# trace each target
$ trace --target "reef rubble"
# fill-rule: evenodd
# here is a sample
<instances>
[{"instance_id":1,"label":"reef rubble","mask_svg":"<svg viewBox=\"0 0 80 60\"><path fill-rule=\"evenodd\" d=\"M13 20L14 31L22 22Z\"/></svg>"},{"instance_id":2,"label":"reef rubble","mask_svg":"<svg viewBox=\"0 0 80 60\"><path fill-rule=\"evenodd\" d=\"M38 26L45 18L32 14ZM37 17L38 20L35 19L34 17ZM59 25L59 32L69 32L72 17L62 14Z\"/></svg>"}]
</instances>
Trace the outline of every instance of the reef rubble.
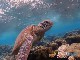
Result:
<instances>
[{"instance_id":1,"label":"reef rubble","mask_svg":"<svg viewBox=\"0 0 80 60\"><path fill-rule=\"evenodd\" d=\"M29 55L28 60L55 60L59 59L57 60L61 59L60 60L64 58L64 60L80 60L80 31L74 31L76 32L71 32L64 35L64 37L56 38L56 39L49 42L44 43L46 44L39 45L41 44L33 46L31 50ZM4 45L6 46L0 45L0 60L15 60L14 56L11 56L12 47L14 46L12 46Z\"/></svg>"}]
</instances>

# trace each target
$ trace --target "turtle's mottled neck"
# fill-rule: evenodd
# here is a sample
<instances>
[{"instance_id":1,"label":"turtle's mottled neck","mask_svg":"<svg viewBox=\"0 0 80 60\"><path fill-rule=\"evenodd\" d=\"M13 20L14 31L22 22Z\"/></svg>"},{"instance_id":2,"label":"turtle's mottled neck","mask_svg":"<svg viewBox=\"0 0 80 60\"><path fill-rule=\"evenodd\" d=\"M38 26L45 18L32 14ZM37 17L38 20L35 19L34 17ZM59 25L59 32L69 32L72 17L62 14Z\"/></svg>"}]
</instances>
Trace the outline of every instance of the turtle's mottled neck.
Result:
<instances>
[{"instance_id":1,"label":"turtle's mottled neck","mask_svg":"<svg viewBox=\"0 0 80 60\"><path fill-rule=\"evenodd\" d=\"M33 41L33 37L29 35L28 37L27 35L27 40L24 42L20 48L20 49L17 56L16 60L27 60L29 54Z\"/></svg>"}]
</instances>

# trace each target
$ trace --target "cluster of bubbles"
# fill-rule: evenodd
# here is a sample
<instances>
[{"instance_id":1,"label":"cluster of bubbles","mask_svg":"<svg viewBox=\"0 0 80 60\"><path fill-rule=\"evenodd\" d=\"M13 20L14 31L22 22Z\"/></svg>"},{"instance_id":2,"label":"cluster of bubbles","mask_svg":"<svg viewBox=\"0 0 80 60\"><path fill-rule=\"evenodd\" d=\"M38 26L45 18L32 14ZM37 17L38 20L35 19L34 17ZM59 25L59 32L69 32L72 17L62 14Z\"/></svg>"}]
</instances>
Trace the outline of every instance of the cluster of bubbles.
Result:
<instances>
[{"instance_id":1,"label":"cluster of bubbles","mask_svg":"<svg viewBox=\"0 0 80 60\"><path fill-rule=\"evenodd\" d=\"M29 9L31 9L31 10L35 8L37 9L39 9L39 8L47 8L50 7L51 4L47 3L41 0L0 0L0 2L1 4L0 4L0 21L6 21L6 20L9 20L10 23L10 20L11 20L17 17L16 17L9 15L6 14L8 13L14 9L17 9L26 5L26 6L29 6ZM21 13L18 13L18 14L21 14ZM6 16L7 18L5 18ZM5 19L4 18L5 18ZM8 19L9 18L9 19ZM20 20L20 19L19 20Z\"/></svg>"}]
</instances>

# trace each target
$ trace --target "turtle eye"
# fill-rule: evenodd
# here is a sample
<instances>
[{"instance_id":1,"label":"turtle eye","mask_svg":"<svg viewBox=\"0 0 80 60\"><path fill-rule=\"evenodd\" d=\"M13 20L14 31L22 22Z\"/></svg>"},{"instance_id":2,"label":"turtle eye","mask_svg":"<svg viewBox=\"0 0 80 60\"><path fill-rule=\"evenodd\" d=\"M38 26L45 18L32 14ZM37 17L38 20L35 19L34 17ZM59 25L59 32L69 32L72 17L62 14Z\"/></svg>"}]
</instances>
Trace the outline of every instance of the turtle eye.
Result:
<instances>
[{"instance_id":1,"label":"turtle eye","mask_svg":"<svg viewBox=\"0 0 80 60\"><path fill-rule=\"evenodd\" d=\"M44 22L45 25L49 25L50 23L47 21Z\"/></svg>"},{"instance_id":2,"label":"turtle eye","mask_svg":"<svg viewBox=\"0 0 80 60\"><path fill-rule=\"evenodd\" d=\"M47 21L43 22L46 23L50 23Z\"/></svg>"},{"instance_id":3,"label":"turtle eye","mask_svg":"<svg viewBox=\"0 0 80 60\"><path fill-rule=\"evenodd\" d=\"M34 33L38 36L39 36L39 33Z\"/></svg>"}]
</instances>

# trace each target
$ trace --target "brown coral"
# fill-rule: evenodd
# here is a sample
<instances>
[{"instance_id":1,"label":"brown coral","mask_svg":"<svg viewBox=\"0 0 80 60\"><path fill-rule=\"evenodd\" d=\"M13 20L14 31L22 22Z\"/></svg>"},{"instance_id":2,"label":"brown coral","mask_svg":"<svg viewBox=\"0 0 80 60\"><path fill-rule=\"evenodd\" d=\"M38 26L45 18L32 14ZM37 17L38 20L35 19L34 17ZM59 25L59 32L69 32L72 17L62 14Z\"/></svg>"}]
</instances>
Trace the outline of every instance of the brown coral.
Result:
<instances>
[{"instance_id":1,"label":"brown coral","mask_svg":"<svg viewBox=\"0 0 80 60\"><path fill-rule=\"evenodd\" d=\"M80 34L74 34L76 35L67 36L65 39L69 44L76 43L80 43Z\"/></svg>"}]
</instances>

